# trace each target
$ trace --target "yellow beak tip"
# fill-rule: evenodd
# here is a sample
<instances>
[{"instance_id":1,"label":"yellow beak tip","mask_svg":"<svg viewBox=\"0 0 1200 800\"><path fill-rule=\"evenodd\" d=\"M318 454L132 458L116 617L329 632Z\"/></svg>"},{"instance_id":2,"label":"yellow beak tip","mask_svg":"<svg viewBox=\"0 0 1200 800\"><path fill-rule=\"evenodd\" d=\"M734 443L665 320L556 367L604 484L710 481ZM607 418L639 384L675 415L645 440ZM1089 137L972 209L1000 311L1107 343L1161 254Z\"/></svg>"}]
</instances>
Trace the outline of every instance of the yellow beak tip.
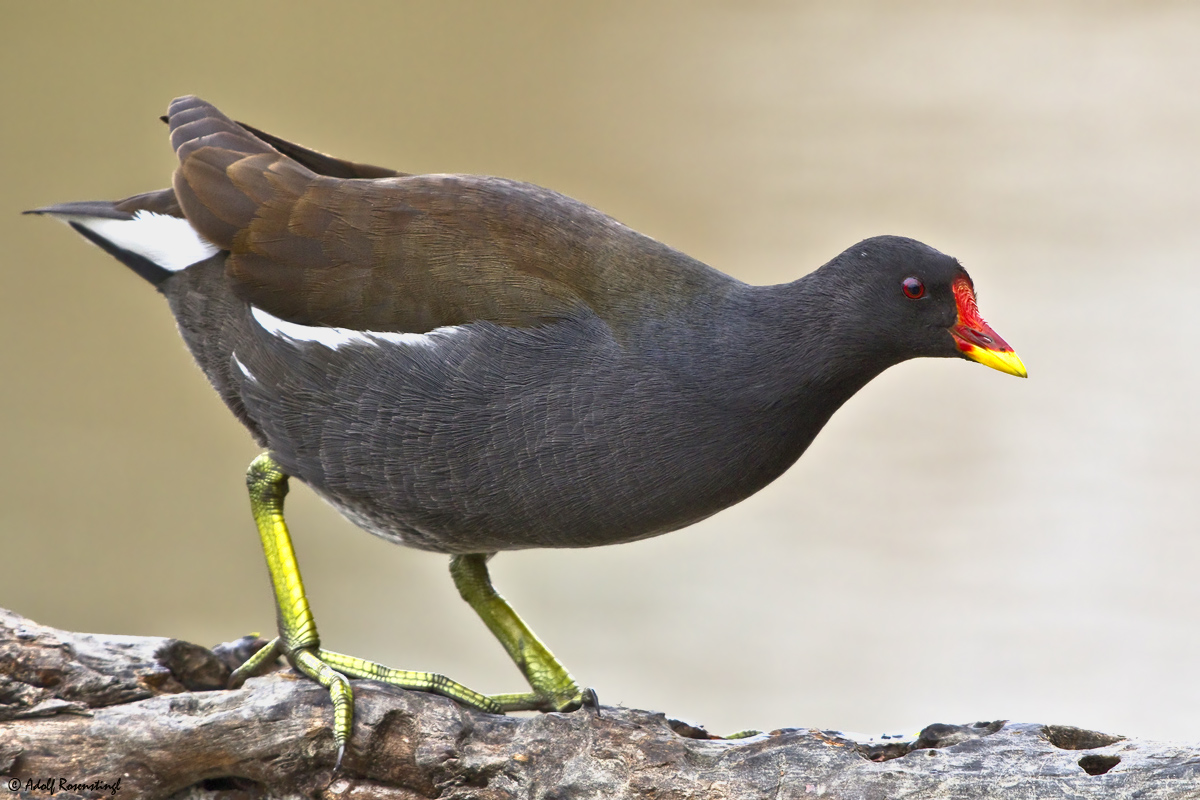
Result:
<instances>
[{"instance_id":1,"label":"yellow beak tip","mask_svg":"<svg viewBox=\"0 0 1200 800\"><path fill-rule=\"evenodd\" d=\"M1009 350L1005 351L991 350L978 347L972 347L968 350L964 350L963 355L967 358L999 371L1021 378L1028 378L1028 373L1026 367L1014 351Z\"/></svg>"}]
</instances>

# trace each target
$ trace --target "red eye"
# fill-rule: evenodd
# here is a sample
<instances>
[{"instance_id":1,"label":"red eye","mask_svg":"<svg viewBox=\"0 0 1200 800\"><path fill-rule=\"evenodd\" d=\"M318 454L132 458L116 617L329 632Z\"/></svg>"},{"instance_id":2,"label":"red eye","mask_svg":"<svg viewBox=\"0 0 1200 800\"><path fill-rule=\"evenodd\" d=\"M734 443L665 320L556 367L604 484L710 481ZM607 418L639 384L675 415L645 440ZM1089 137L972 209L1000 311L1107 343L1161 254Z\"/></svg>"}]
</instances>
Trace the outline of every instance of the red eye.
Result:
<instances>
[{"instance_id":1,"label":"red eye","mask_svg":"<svg viewBox=\"0 0 1200 800\"><path fill-rule=\"evenodd\" d=\"M917 299L921 297L925 294L925 287L922 281L915 277L909 277L904 280L902 285L904 293L909 299Z\"/></svg>"}]
</instances>

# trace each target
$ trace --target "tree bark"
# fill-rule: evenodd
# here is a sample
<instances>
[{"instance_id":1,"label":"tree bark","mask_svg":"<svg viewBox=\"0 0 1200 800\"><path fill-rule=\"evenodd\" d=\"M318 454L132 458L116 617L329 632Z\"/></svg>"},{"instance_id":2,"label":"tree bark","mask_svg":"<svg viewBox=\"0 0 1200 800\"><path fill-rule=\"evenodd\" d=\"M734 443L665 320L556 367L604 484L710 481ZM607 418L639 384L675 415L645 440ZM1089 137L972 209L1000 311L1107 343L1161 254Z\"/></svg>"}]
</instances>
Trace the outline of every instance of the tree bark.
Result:
<instances>
[{"instance_id":1,"label":"tree bark","mask_svg":"<svg viewBox=\"0 0 1200 800\"><path fill-rule=\"evenodd\" d=\"M355 724L342 768L335 774L330 701L324 689L283 667L232 692L223 688L230 672L261 643L247 639L209 649L173 639L71 633L45 627L0 608L0 797L101 797L248 800L252 798L458 799L573 798L830 798L862 800L889 798L1200 798L1200 746L1140 741L1069 727L999 721L966 725L930 724L916 739L863 741L832 731L793 727L736 740L723 739L655 712L611 707L529 717L496 716L460 707L448 699L355 680Z\"/></svg>"}]
</instances>

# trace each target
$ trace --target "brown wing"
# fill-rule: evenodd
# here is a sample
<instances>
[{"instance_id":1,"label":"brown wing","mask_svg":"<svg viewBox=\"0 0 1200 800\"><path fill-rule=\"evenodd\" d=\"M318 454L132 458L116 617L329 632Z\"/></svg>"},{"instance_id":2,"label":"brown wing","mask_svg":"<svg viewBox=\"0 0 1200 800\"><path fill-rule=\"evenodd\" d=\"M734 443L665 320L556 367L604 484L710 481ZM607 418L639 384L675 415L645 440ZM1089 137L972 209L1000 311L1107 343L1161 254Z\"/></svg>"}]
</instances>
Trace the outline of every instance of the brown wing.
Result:
<instances>
[{"instance_id":1,"label":"brown wing","mask_svg":"<svg viewBox=\"0 0 1200 800\"><path fill-rule=\"evenodd\" d=\"M717 274L576 201L526 184L477 176L427 175L358 180L319 175L195 97L173 101L169 117L172 141L181 162L174 178L175 193L186 216L202 235L231 253L226 270L240 296L275 315L298 323L383 331L424 332L437 327L482 320L525 328L558 319L585 303L602 315L622 306L619 296L632 297L655 286L664 291Z\"/></svg>"},{"instance_id":2,"label":"brown wing","mask_svg":"<svg viewBox=\"0 0 1200 800\"><path fill-rule=\"evenodd\" d=\"M327 155L277 137L243 122L238 122L241 127L280 152L321 175L339 178L352 178L371 179L385 177L401 177L408 174L383 167L367 164L353 162Z\"/></svg>"}]
</instances>

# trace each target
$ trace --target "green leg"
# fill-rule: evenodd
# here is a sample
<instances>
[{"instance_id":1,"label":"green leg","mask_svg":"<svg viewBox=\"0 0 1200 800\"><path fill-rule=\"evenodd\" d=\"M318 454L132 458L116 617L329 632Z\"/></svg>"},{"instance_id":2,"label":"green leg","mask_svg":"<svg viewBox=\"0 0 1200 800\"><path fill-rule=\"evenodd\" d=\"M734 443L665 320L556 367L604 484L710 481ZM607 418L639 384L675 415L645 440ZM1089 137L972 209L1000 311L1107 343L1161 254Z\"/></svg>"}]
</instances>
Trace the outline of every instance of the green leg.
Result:
<instances>
[{"instance_id":1,"label":"green leg","mask_svg":"<svg viewBox=\"0 0 1200 800\"><path fill-rule=\"evenodd\" d=\"M293 667L329 690L334 708L334 739L338 746L339 767L352 728L353 714L352 690L346 676L379 680L403 688L438 693L469 706L493 713L502 713L501 706L487 697L438 674L395 670L385 666L321 649L315 623L307 599L290 537L283 515L283 501L288 489L288 477L267 453L253 460L246 475L252 508L275 593L279 636L259 651L231 677L231 686L237 686L278 655L285 655Z\"/></svg>"},{"instance_id":2,"label":"green leg","mask_svg":"<svg viewBox=\"0 0 1200 800\"><path fill-rule=\"evenodd\" d=\"M582 693L571 675L492 586L486 563L488 556L484 554L469 554L451 557L450 571L461 596L472 607L503 646L529 682L533 692L496 695L490 697L506 710L566 711L580 707L586 700L598 707L592 692Z\"/></svg>"}]
</instances>

